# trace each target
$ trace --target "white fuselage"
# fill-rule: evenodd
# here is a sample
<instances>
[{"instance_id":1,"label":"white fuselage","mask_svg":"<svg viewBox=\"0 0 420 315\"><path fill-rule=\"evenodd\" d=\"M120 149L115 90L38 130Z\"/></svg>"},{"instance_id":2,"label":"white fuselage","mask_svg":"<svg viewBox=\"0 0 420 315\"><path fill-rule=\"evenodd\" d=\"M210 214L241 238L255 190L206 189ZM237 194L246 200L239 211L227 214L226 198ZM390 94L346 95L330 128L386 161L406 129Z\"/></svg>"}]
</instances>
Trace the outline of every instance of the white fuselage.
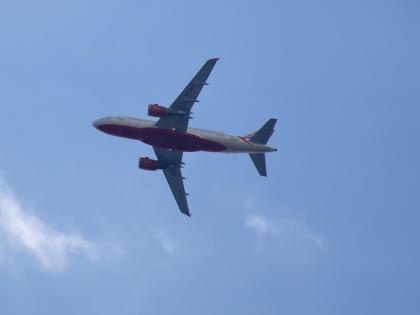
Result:
<instances>
[{"instance_id":1,"label":"white fuselage","mask_svg":"<svg viewBox=\"0 0 420 315\"><path fill-rule=\"evenodd\" d=\"M122 137L139 140L148 144L164 148L190 152L197 151L219 152L230 153L261 153L278 151L274 147L267 145L253 143L242 137L230 135L222 132L213 131L196 128L188 128L186 132L180 132L173 130L163 129L156 126L154 121L128 117L113 116L99 119L94 121L93 125L100 130L109 134Z\"/></svg>"}]
</instances>

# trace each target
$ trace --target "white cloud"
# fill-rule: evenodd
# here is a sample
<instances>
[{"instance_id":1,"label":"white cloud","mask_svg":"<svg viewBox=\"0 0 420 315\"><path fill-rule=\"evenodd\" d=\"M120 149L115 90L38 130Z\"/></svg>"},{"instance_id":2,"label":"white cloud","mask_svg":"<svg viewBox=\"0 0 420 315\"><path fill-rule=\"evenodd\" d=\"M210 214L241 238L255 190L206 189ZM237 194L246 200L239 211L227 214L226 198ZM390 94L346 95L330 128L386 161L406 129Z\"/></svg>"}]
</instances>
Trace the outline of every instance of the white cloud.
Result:
<instances>
[{"instance_id":1,"label":"white cloud","mask_svg":"<svg viewBox=\"0 0 420 315\"><path fill-rule=\"evenodd\" d=\"M308 242L322 249L327 249L326 243L323 237L309 230L306 225L301 222L294 219L287 219L281 221L277 223L279 231L281 231L280 236L284 239L294 240L298 240Z\"/></svg>"},{"instance_id":2,"label":"white cloud","mask_svg":"<svg viewBox=\"0 0 420 315\"><path fill-rule=\"evenodd\" d=\"M246 226L254 231L256 234L261 236L271 234L276 234L277 232L274 226L274 224L263 217L258 215L251 215L247 217L246 222Z\"/></svg>"},{"instance_id":3,"label":"white cloud","mask_svg":"<svg viewBox=\"0 0 420 315\"><path fill-rule=\"evenodd\" d=\"M265 238L271 235L279 238L282 242L287 243L298 241L302 241L310 243L321 249L327 249L326 243L323 237L311 231L302 223L293 219L286 219L276 222L272 222L260 215L253 214L248 216L245 221L246 227L250 228L256 233L258 240L257 248L261 250Z\"/></svg>"},{"instance_id":4,"label":"white cloud","mask_svg":"<svg viewBox=\"0 0 420 315\"><path fill-rule=\"evenodd\" d=\"M76 254L83 254L90 260L95 259L96 246L92 242L88 241L79 234L75 232L64 232L58 231L50 227L46 223L23 207L21 202L10 188L0 180L0 235L0 239L4 244L0 244L2 256L11 256L17 252L23 252L32 256L43 270L51 272L60 272L65 270L69 262L70 256Z\"/></svg>"},{"instance_id":5,"label":"white cloud","mask_svg":"<svg viewBox=\"0 0 420 315\"><path fill-rule=\"evenodd\" d=\"M161 239L160 242L162 247L168 254L173 255L175 253L176 247L174 243L169 239Z\"/></svg>"},{"instance_id":6,"label":"white cloud","mask_svg":"<svg viewBox=\"0 0 420 315\"><path fill-rule=\"evenodd\" d=\"M158 242L164 251L171 256L175 254L178 249L178 245L177 244L172 238L168 237L167 233L166 233L162 230L158 230L155 234L155 236Z\"/></svg>"}]
</instances>

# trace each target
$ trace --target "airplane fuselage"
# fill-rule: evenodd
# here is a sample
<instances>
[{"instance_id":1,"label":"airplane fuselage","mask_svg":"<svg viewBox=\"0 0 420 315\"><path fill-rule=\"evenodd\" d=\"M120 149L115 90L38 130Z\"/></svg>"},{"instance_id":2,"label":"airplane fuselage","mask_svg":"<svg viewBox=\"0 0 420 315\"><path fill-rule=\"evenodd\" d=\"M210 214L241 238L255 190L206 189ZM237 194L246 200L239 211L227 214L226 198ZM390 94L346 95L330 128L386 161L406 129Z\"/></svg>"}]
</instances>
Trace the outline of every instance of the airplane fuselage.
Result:
<instances>
[{"instance_id":1,"label":"airplane fuselage","mask_svg":"<svg viewBox=\"0 0 420 315\"><path fill-rule=\"evenodd\" d=\"M162 148L188 152L204 151L209 152L240 153L261 153L278 151L274 147L267 145L253 143L249 141L244 137L229 135L222 132L212 131L195 128L188 128L186 132L181 132L170 129L158 128L155 121L141 119L130 117L113 116L99 119L92 124L98 129L108 134L112 135L141 141L146 144Z\"/></svg>"}]
</instances>

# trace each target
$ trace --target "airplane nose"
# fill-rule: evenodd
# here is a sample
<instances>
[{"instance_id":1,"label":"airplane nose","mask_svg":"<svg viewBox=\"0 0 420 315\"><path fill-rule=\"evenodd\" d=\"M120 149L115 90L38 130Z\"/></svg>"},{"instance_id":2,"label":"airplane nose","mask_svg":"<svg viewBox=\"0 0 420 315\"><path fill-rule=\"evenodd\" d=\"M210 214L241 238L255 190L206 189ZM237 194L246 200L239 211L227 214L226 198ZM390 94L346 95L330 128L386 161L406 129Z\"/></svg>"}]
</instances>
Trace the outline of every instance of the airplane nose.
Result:
<instances>
[{"instance_id":1,"label":"airplane nose","mask_svg":"<svg viewBox=\"0 0 420 315\"><path fill-rule=\"evenodd\" d=\"M99 127L101 123L101 119L98 119L92 122L93 128L94 126L97 130L98 128Z\"/></svg>"}]
</instances>

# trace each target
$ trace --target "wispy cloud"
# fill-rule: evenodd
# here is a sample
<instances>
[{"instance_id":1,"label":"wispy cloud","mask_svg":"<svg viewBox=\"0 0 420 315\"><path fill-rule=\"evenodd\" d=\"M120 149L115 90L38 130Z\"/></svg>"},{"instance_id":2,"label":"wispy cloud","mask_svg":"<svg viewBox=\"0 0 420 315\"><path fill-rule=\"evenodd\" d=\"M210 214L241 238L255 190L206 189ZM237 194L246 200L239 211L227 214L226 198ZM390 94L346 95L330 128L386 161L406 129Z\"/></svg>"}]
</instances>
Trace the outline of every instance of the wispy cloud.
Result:
<instances>
[{"instance_id":1,"label":"wispy cloud","mask_svg":"<svg viewBox=\"0 0 420 315\"><path fill-rule=\"evenodd\" d=\"M54 229L22 206L22 203L11 189L0 179L0 230L1 236L0 240L3 240L3 244L0 243L0 248L2 248L2 255L11 255L17 252L23 252L32 256L43 270L51 272L61 272L65 270L69 263L70 257L75 254L81 254L85 256L90 260L95 259L96 247L93 243L87 240L78 233L74 232L63 232Z\"/></svg>"},{"instance_id":2,"label":"wispy cloud","mask_svg":"<svg viewBox=\"0 0 420 315\"><path fill-rule=\"evenodd\" d=\"M323 237L309 230L303 223L293 219L285 219L277 221L271 221L260 215L253 214L246 217L245 226L254 231L257 237L257 246L258 250L261 250L263 245L264 239L270 236L276 237L285 242L289 242L300 241L307 242L321 249L326 249L327 247L326 243Z\"/></svg>"},{"instance_id":3,"label":"wispy cloud","mask_svg":"<svg viewBox=\"0 0 420 315\"><path fill-rule=\"evenodd\" d=\"M175 254L178 249L178 245L176 241L168 236L167 233L162 230L158 230L155 234L155 236L158 242L164 251L171 256Z\"/></svg>"},{"instance_id":4,"label":"wispy cloud","mask_svg":"<svg viewBox=\"0 0 420 315\"><path fill-rule=\"evenodd\" d=\"M273 223L264 218L264 217L257 215L253 214L255 215L251 215L246 218L246 226L254 231L257 235L262 236L270 234L274 235L277 234L276 228L275 228Z\"/></svg>"},{"instance_id":5,"label":"wispy cloud","mask_svg":"<svg viewBox=\"0 0 420 315\"><path fill-rule=\"evenodd\" d=\"M295 219L285 219L278 222L277 225L280 232L279 236L285 239L293 239L302 241L310 243L322 249L326 249L327 247L326 242L322 236L312 231L302 222Z\"/></svg>"}]
</instances>

